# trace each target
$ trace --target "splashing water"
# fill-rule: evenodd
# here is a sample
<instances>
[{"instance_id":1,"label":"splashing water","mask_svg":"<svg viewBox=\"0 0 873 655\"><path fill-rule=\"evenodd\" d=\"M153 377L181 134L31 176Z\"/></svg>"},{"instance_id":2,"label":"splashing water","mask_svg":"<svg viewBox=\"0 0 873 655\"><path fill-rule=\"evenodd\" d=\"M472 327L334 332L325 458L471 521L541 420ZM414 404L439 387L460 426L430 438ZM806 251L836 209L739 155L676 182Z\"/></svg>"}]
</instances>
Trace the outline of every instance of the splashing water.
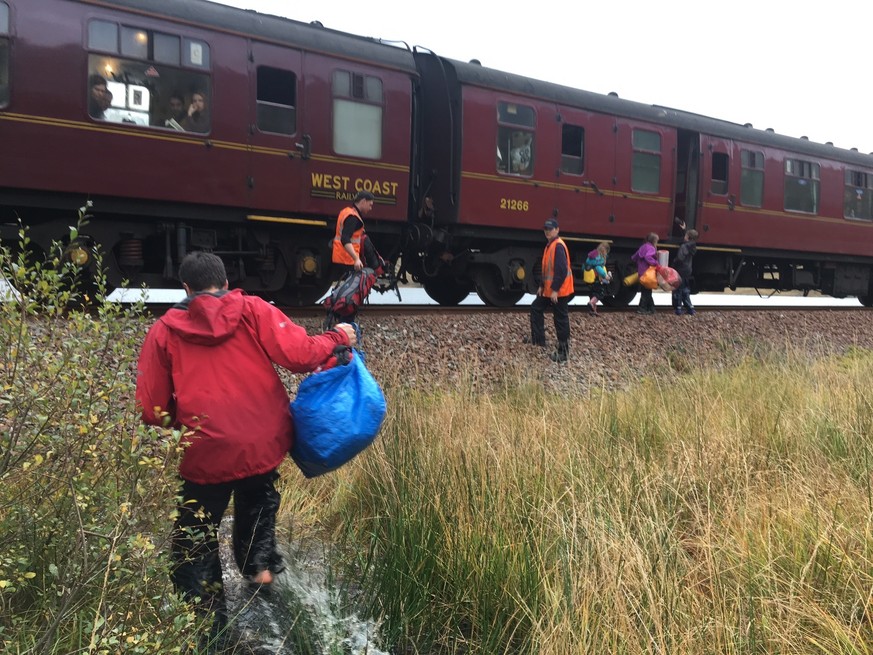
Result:
<instances>
[{"instance_id":1,"label":"splashing water","mask_svg":"<svg viewBox=\"0 0 873 655\"><path fill-rule=\"evenodd\" d=\"M235 565L230 545L232 517L222 521L221 556L228 613L231 618L235 641L244 645L253 655L389 655L387 651L380 650L378 624L374 621L343 611L340 591L330 584L326 559L313 548L304 548L302 544L294 544L294 554L282 552L286 567L268 588L253 588L240 574Z\"/></svg>"}]
</instances>

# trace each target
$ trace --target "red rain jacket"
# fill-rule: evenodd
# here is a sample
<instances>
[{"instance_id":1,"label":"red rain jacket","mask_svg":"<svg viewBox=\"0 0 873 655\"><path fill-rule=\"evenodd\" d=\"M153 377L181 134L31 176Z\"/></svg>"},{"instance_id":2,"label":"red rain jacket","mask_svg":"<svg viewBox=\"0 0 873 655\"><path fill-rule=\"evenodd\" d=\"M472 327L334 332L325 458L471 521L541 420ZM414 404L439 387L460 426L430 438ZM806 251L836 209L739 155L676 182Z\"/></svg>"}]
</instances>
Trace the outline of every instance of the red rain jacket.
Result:
<instances>
[{"instance_id":1,"label":"red rain jacket","mask_svg":"<svg viewBox=\"0 0 873 655\"><path fill-rule=\"evenodd\" d=\"M293 442L293 428L287 392L273 366L273 362L295 373L310 372L326 362L337 345L349 345L345 334L332 331L312 337L279 310L259 298L246 296L239 290L199 294L170 310L152 326L145 339L138 363L136 398L146 424L163 425L160 411L169 412L174 425L188 428L184 441L188 444L180 466L180 475L186 480L201 484L221 483L269 472L277 467L286 456Z\"/></svg>"}]
</instances>

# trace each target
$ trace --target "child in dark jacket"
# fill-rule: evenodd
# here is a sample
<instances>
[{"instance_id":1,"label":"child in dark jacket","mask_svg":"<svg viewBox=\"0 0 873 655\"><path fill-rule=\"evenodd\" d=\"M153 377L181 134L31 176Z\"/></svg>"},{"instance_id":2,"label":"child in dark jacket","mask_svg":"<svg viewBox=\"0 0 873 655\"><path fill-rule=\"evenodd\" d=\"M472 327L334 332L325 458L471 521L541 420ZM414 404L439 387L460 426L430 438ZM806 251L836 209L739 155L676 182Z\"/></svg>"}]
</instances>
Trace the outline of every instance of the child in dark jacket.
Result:
<instances>
[{"instance_id":1,"label":"child in dark jacket","mask_svg":"<svg viewBox=\"0 0 873 655\"><path fill-rule=\"evenodd\" d=\"M595 316L599 316L596 309L598 301L602 302L606 292L605 285L611 280L611 275L606 269L606 259L610 250L610 245L606 242L601 242L596 249L589 252L585 264L585 270L594 270L595 276L595 280L590 286L590 299L588 303L590 313Z\"/></svg>"},{"instance_id":2,"label":"child in dark jacket","mask_svg":"<svg viewBox=\"0 0 873 655\"><path fill-rule=\"evenodd\" d=\"M696 253L698 233L695 229L689 229L686 233L682 244L679 248L673 263L673 267L681 277L681 284L673 293L672 300L676 315L682 315L684 309L690 315L694 315L695 311L690 298L690 283L692 275L692 259Z\"/></svg>"}]
</instances>

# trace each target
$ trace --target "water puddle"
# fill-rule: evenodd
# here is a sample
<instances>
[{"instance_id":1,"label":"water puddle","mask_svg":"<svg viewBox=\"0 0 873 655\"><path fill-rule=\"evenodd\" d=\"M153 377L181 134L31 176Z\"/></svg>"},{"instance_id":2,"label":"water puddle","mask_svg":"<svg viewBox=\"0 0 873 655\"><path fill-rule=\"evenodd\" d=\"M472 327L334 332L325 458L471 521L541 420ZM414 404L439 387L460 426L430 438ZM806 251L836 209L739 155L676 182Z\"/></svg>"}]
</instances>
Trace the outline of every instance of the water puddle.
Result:
<instances>
[{"instance_id":1,"label":"water puddle","mask_svg":"<svg viewBox=\"0 0 873 655\"><path fill-rule=\"evenodd\" d=\"M297 543L281 550L287 569L278 576L269 589L252 589L236 568L230 546L232 518L225 518L221 527L221 556L228 610L232 621L233 640L255 655L390 655L381 649L378 625L375 621L360 618L357 614L344 609L345 600L330 575L324 552L313 545Z\"/></svg>"}]
</instances>

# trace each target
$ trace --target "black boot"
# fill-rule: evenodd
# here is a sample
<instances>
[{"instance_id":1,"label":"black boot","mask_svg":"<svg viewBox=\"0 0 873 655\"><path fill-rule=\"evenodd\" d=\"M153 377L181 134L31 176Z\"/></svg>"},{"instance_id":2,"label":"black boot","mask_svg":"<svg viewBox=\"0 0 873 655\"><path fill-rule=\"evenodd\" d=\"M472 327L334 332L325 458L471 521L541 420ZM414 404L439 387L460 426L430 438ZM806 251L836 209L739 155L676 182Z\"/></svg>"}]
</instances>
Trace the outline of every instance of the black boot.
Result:
<instances>
[{"instance_id":1,"label":"black boot","mask_svg":"<svg viewBox=\"0 0 873 655\"><path fill-rule=\"evenodd\" d=\"M569 346L568 341L559 341L557 347L556 351L551 354L550 357L551 360L558 363L563 363L568 361L569 353Z\"/></svg>"}]
</instances>

